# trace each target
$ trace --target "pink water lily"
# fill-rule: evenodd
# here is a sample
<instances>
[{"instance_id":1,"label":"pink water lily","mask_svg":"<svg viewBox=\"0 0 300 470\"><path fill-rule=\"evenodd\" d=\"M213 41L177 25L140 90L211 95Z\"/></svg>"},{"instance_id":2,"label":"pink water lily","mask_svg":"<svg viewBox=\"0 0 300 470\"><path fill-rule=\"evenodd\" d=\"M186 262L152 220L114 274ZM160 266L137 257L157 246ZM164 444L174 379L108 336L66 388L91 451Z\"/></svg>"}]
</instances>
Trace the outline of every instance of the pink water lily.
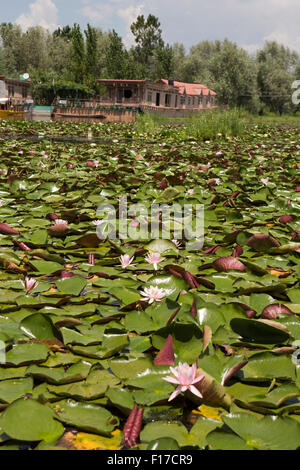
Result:
<instances>
[{"instance_id":1,"label":"pink water lily","mask_svg":"<svg viewBox=\"0 0 300 470\"><path fill-rule=\"evenodd\" d=\"M88 167L93 167L97 168L99 165L99 161L97 160L93 161L87 161L86 164Z\"/></svg>"},{"instance_id":2,"label":"pink water lily","mask_svg":"<svg viewBox=\"0 0 300 470\"><path fill-rule=\"evenodd\" d=\"M33 278L27 277L25 277L25 281L26 282L22 281L21 282L23 286L27 291L31 291L32 290L38 286L38 282Z\"/></svg>"},{"instance_id":3,"label":"pink water lily","mask_svg":"<svg viewBox=\"0 0 300 470\"><path fill-rule=\"evenodd\" d=\"M177 248L180 249L181 245L181 242L177 241L179 240L174 239L173 238L172 243L174 243Z\"/></svg>"},{"instance_id":4,"label":"pink water lily","mask_svg":"<svg viewBox=\"0 0 300 470\"><path fill-rule=\"evenodd\" d=\"M121 263L122 268L125 268L131 265L131 264L134 259L134 257L130 258L131 257L127 254L123 255L121 255L121 257L119 259Z\"/></svg>"},{"instance_id":5,"label":"pink water lily","mask_svg":"<svg viewBox=\"0 0 300 470\"><path fill-rule=\"evenodd\" d=\"M60 219L55 219L54 222L55 225L68 225L68 222L66 220Z\"/></svg>"},{"instance_id":6,"label":"pink water lily","mask_svg":"<svg viewBox=\"0 0 300 470\"><path fill-rule=\"evenodd\" d=\"M270 178L261 178L260 182L264 184L264 185L268 185L269 179Z\"/></svg>"},{"instance_id":7,"label":"pink water lily","mask_svg":"<svg viewBox=\"0 0 300 470\"><path fill-rule=\"evenodd\" d=\"M166 258L162 258L160 255L160 253L149 253L147 257L145 257L145 259L149 264L153 264L155 270L159 269L158 268L158 263L162 262Z\"/></svg>"},{"instance_id":8,"label":"pink water lily","mask_svg":"<svg viewBox=\"0 0 300 470\"><path fill-rule=\"evenodd\" d=\"M186 192L186 195L193 195L194 193L194 189L190 188L192 189L188 189Z\"/></svg>"},{"instance_id":9,"label":"pink water lily","mask_svg":"<svg viewBox=\"0 0 300 470\"><path fill-rule=\"evenodd\" d=\"M198 376L197 366L195 362L191 367L186 363L179 363L178 367L170 367L170 370L174 376L167 376L162 379L179 386L176 389L171 395L168 400L169 401L173 400L176 397L182 392L189 390L198 397L202 398L202 395L198 389L193 385L199 382L204 379L204 374Z\"/></svg>"},{"instance_id":10,"label":"pink water lily","mask_svg":"<svg viewBox=\"0 0 300 470\"><path fill-rule=\"evenodd\" d=\"M161 301L165 296L165 291L162 289L161 289L156 286L150 286L149 288L145 288L144 291L141 292L141 295L145 298L142 300L148 300L149 304L153 303L155 301Z\"/></svg>"}]
</instances>

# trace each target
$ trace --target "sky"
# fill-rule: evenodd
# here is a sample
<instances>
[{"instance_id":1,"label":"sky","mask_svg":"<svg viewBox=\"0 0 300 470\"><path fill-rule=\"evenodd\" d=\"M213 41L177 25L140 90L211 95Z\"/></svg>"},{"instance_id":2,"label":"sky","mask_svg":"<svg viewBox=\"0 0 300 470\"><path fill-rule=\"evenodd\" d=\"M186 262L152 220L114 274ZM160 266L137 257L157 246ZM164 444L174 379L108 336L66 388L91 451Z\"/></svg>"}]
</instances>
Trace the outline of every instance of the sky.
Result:
<instances>
[{"instance_id":1,"label":"sky","mask_svg":"<svg viewBox=\"0 0 300 470\"><path fill-rule=\"evenodd\" d=\"M150 13L158 17L160 21L165 42L172 44L176 42L183 43L187 51L192 46L203 40L222 40L227 38L252 53L263 45L266 40L275 40L296 51L300 54L300 0L14 0L10 2L6 0L0 0L1 22L11 22L20 24L24 30L31 26L40 25L52 31L59 26L72 25L77 22L84 28L87 23L99 27L104 31L115 29L122 37L127 47L131 46L134 42L130 29L130 25L140 13L146 16Z\"/></svg>"}]
</instances>

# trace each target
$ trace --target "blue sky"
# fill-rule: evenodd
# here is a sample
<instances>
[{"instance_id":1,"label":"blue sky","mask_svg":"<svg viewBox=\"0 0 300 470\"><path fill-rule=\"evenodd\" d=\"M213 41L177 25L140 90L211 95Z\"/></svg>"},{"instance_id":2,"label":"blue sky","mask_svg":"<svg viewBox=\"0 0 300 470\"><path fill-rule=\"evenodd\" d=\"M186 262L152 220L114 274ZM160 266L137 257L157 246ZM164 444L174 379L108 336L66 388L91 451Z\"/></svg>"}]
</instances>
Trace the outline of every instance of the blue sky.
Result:
<instances>
[{"instance_id":1,"label":"blue sky","mask_svg":"<svg viewBox=\"0 0 300 470\"><path fill-rule=\"evenodd\" d=\"M6 0L0 0L1 14L1 21L17 22L25 29L30 26L41 25L51 30L55 29L59 25L78 23L83 27L88 23L100 27L105 31L114 28L124 39L126 45L130 46L133 42L129 26L139 14L147 15L151 13L159 17L162 25L164 40L169 43L180 42L188 48L204 39L211 40L227 38L252 51L261 46L267 40L276 40L300 53L300 0L294 0L14 0L10 2Z\"/></svg>"}]
</instances>

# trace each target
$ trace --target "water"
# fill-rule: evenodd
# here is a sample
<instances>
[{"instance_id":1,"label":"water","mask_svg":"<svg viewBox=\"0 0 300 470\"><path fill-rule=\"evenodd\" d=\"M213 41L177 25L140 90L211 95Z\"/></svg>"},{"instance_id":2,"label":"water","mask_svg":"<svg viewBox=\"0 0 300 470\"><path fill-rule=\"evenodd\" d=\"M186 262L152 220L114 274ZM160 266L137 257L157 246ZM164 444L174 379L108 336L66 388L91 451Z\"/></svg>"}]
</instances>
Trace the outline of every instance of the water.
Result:
<instances>
[{"instance_id":1,"label":"water","mask_svg":"<svg viewBox=\"0 0 300 470\"><path fill-rule=\"evenodd\" d=\"M64 136L55 136L57 137L52 136L42 135L23 135L19 134L15 135L11 134L10 135L4 134L0 134L0 140L25 140L36 143L40 142L44 140L48 140L54 142L79 143L77 144L84 143L90 144L92 143L96 143L100 145L111 145L114 141L111 139L106 139L94 137L86 137Z\"/></svg>"}]
</instances>

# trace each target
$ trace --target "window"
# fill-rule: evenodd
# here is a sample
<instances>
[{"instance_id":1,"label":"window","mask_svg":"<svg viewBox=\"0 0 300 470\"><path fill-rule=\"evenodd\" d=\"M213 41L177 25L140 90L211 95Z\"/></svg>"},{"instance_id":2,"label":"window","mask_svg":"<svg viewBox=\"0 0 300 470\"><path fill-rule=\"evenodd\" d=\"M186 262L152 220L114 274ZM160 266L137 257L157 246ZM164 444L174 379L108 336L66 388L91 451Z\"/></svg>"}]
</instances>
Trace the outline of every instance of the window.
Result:
<instances>
[{"instance_id":1,"label":"window","mask_svg":"<svg viewBox=\"0 0 300 470\"><path fill-rule=\"evenodd\" d=\"M192 98L188 97L188 105L192 104L191 103L191 99Z\"/></svg>"},{"instance_id":2,"label":"window","mask_svg":"<svg viewBox=\"0 0 300 470\"><path fill-rule=\"evenodd\" d=\"M181 96L180 99L180 104L183 105L185 104L185 96Z\"/></svg>"},{"instance_id":3,"label":"window","mask_svg":"<svg viewBox=\"0 0 300 470\"><path fill-rule=\"evenodd\" d=\"M195 102L195 97L193 97L192 99L192 103L194 106Z\"/></svg>"},{"instance_id":4,"label":"window","mask_svg":"<svg viewBox=\"0 0 300 470\"><path fill-rule=\"evenodd\" d=\"M147 96L147 100L148 102L152 102L152 93L150 92L148 92Z\"/></svg>"},{"instance_id":5,"label":"window","mask_svg":"<svg viewBox=\"0 0 300 470\"><path fill-rule=\"evenodd\" d=\"M199 96L198 99L198 105L199 107L202 103L202 96Z\"/></svg>"},{"instance_id":6,"label":"window","mask_svg":"<svg viewBox=\"0 0 300 470\"><path fill-rule=\"evenodd\" d=\"M170 107L171 101L171 95L169 94L165 94L165 105L166 107Z\"/></svg>"},{"instance_id":7,"label":"window","mask_svg":"<svg viewBox=\"0 0 300 470\"><path fill-rule=\"evenodd\" d=\"M14 87L13 85L8 85L8 93L9 97L14 97L15 92Z\"/></svg>"}]
</instances>

